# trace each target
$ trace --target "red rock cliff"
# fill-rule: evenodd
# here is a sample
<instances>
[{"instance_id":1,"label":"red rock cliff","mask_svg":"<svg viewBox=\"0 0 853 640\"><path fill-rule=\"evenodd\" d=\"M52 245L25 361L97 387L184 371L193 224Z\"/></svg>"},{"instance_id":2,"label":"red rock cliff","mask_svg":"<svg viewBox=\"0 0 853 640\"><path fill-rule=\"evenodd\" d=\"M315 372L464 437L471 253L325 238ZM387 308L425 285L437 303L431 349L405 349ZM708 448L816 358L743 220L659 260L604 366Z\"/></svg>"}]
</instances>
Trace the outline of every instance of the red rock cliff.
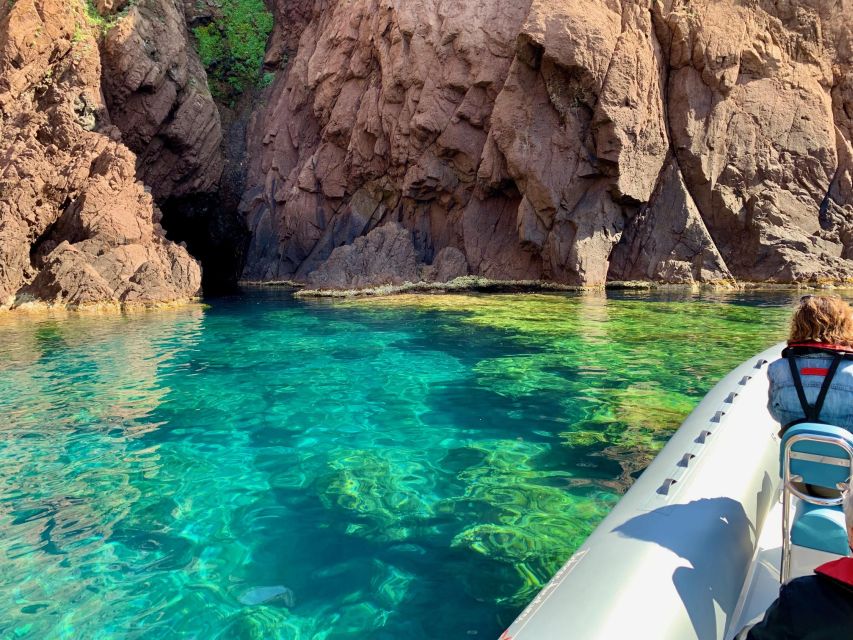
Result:
<instances>
[{"instance_id":1,"label":"red rock cliff","mask_svg":"<svg viewBox=\"0 0 853 640\"><path fill-rule=\"evenodd\" d=\"M241 205L253 235L244 277L250 280L294 279L324 287L346 287L473 274L502 279L550 279L578 285L637 279L682 283L740 280L782 282L849 280L853 275L853 36L853 4L848 0L651 1L647 0L420 0L412 3L389 0L276 0L277 26L266 62L284 66L268 93L267 107L256 113L249 137L249 187Z\"/></svg>"},{"instance_id":2,"label":"red rock cliff","mask_svg":"<svg viewBox=\"0 0 853 640\"><path fill-rule=\"evenodd\" d=\"M206 87L205 75L188 41L181 4L172 0L141 0L133 3L98 0L97 7L115 23L106 35L80 0L0 0L0 309L33 298L70 305L97 303L148 304L187 300L200 291L200 267L184 248L166 240L152 194L166 196L213 188L221 170L218 115ZM109 13L122 10L121 20Z\"/></svg>"},{"instance_id":3,"label":"red rock cliff","mask_svg":"<svg viewBox=\"0 0 853 640\"><path fill-rule=\"evenodd\" d=\"M467 273L497 279L544 279L573 284L600 284L610 280L647 280L670 283L851 281L853 275L853 7L850 0L471 0L268 0L277 20L264 63L272 85L230 112L227 140L186 23L215 19L218 3L208 0L0 0L0 307L33 297L63 303L147 303L188 299L200 291L200 267L184 248L165 239L158 202L180 220L182 237L217 233L204 254L210 265L228 252L228 235L241 235L241 225L208 217L243 195L240 210L252 234L243 276L247 280L298 280L317 287L357 287L417 280L445 281ZM253 107L247 145L242 144L242 122Z\"/></svg>"}]
</instances>

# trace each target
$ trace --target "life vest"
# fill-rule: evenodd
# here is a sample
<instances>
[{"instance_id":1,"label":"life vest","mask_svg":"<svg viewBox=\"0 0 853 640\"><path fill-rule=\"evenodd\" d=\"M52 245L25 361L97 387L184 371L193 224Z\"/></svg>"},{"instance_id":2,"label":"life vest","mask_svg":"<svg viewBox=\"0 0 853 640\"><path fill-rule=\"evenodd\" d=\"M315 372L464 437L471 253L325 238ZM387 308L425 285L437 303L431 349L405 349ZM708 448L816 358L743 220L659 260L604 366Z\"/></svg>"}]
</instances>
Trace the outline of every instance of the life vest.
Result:
<instances>
[{"instance_id":1,"label":"life vest","mask_svg":"<svg viewBox=\"0 0 853 640\"><path fill-rule=\"evenodd\" d=\"M804 417L784 425L779 435L783 435L790 427L804 423L813 423L826 424L819 418L827 394L839 366L843 360L853 360L853 348L849 347L822 343L797 343L788 345L782 352L782 357L788 361L792 378L803 413ZM822 375L824 379L815 402L811 404L807 401L800 374L805 375ZM812 355L830 356L833 360L827 369L805 369L801 371L796 362L796 358Z\"/></svg>"}]
</instances>

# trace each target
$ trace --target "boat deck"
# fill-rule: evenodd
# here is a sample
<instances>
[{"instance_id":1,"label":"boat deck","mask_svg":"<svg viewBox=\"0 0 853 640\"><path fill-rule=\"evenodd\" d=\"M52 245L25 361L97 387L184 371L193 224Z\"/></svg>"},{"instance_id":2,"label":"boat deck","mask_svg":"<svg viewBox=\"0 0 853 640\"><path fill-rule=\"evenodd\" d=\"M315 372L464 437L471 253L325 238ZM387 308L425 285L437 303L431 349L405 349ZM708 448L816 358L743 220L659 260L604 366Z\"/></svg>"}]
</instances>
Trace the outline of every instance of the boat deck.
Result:
<instances>
[{"instance_id":1,"label":"boat deck","mask_svg":"<svg viewBox=\"0 0 853 640\"><path fill-rule=\"evenodd\" d=\"M780 495L767 515L758 539L755 553L733 618L736 622L727 636L727 640L732 640L737 637L738 630L742 629L747 625L761 620L766 610L778 596L782 547L782 503ZM838 556L801 547L794 546L792 552L792 562L791 573L792 579L798 577L812 574L814 569L824 563L838 558Z\"/></svg>"}]
</instances>

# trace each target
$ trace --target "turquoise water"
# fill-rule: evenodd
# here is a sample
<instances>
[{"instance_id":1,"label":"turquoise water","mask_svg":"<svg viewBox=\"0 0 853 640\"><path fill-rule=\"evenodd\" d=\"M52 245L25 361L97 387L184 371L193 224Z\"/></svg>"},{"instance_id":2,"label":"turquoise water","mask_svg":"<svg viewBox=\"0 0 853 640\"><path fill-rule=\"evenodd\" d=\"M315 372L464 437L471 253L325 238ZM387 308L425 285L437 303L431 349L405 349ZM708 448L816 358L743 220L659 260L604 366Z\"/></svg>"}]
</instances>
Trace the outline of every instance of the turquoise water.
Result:
<instances>
[{"instance_id":1,"label":"turquoise water","mask_svg":"<svg viewBox=\"0 0 853 640\"><path fill-rule=\"evenodd\" d=\"M279 290L214 301L209 307L121 317L11 318L0 320L0 532L0 638L396 639L495 638L595 526L701 396L732 366L781 337L790 306L788 295L648 298L626 295L438 296L355 302L299 302Z\"/></svg>"}]
</instances>

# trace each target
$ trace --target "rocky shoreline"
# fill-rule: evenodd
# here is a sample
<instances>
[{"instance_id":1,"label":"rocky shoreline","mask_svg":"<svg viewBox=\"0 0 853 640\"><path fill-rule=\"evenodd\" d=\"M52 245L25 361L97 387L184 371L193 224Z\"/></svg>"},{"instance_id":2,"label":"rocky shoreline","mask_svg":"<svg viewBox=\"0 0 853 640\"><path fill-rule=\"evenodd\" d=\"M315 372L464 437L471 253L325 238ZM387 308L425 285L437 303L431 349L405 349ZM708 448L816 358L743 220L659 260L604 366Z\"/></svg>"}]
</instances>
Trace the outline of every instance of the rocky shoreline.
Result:
<instances>
[{"instance_id":1,"label":"rocky shoreline","mask_svg":"<svg viewBox=\"0 0 853 640\"><path fill-rule=\"evenodd\" d=\"M479 293L506 294L623 291L646 292L662 291L671 292L694 292L707 291L730 292L757 291L807 291L838 292L853 291L853 281L830 283L802 283L797 285L750 282L732 283L728 281L715 283L687 284L658 283L647 281L614 281L599 285L578 286L545 281L493 280L471 276L464 276L445 283L427 282L409 282L397 285L390 284L358 289L312 289L303 284L294 281L260 282L245 281L240 283L241 288L281 288L293 290L295 298L320 298L341 299L394 296L416 294Z\"/></svg>"},{"instance_id":2,"label":"rocky shoreline","mask_svg":"<svg viewBox=\"0 0 853 640\"><path fill-rule=\"evenodd\" d=\"M368 288L384 282L442 281L468 275L498 280L544 280L579 286L599 286L614 280L643 280L673 284L756 281L790 284L813 281L843 281L853 276L853 196L853 56L849 5L830 1L776 2L518 0L471 3L414 2L392 6L368 0L310 6L278 0L274 36L289 53L249 131L247 189L241 207L252 233L243 280L297 280L312 289Z\"/></svg>"},{"instance_id":3,"label":"rocky shoreline","mask_svg":"<svg viewBox=\"0 0 853 640\"><path fill-rule=\"evenodd\" d=\"M92 316L111 315L124 315L171 311L196 308L203 309L207 307L200 297L191 299L142 303L92 302L72 304L66 303L47 302L33 299L22 301L17 304L0 308L0 318L19 316L48 317Z\"/></svg>"}]
</instances>

